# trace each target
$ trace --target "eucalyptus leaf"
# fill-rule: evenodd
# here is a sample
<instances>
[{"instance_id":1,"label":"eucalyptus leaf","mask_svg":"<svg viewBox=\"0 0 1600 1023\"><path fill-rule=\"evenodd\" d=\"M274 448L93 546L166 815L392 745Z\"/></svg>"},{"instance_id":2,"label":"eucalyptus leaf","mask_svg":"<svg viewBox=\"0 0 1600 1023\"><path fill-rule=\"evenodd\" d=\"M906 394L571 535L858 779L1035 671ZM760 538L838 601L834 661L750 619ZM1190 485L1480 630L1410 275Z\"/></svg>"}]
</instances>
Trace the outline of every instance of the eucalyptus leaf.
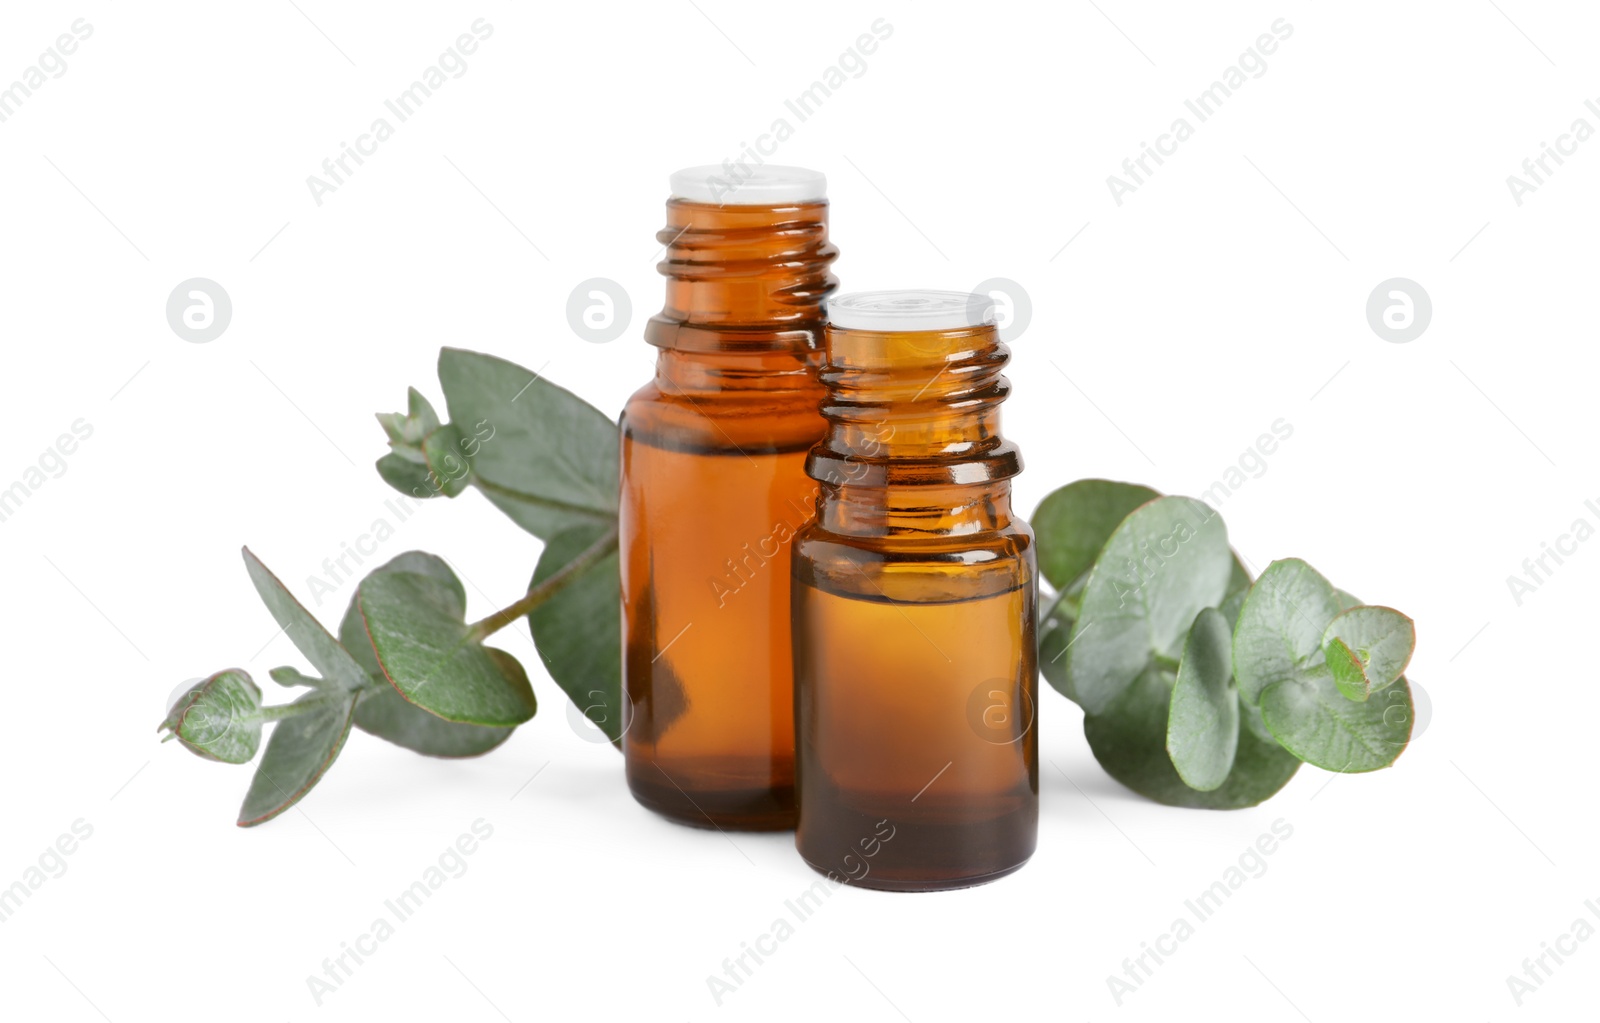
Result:
<instances>
[{"instance_id":1,"label":"eucalyptus leaf","mask_svg":"<svg viewBox=\"0 0 1600 1023\"><path fill-rule=\"evenodd\" d=\"M537 704L526 676L513 658L499 659L473 637L464 617L465 603L459 582L430 572L397 570L373 572L357 588L356 598L364 628L384 677L409 701L438 716L461 723L505 727L519 724L533 717Z\"/></svg>"},{"instance_id":2,"label":"eucalyptus leaf","mask_svg":"<svg viewBox=\"0 0 1600 1023\"><path fill-rule=\"evenodd\" d=\"M1236 628L1238 620L1244 601L1248 594L1248 583L1245 589L1232 591L1220 605L1219 610L1228 623L1230 630Z\"/></svg>"},{"instance_id":3,"label":"eucalyptus leaf","mask_svg":"<svg viewBox=\"0 0 1600 1023\"><path fill-rule=\"evenodd\" d=\"M1402 678L1383 695L1398 694L1400 698L1372 699L1357 703L1342 695L1325 665L1301 676L1269 685L1261 694L1261 709L1265 723L1284 748L1301 759L1323 769L1345 773L1359 773L1387 767L1395 761L1409 742L1414 715L1408 686Z\"/></svg>"},{"instance_id":4,"label":"eucalyptus leaf","mask_svg":"<svg viewBox=\"0 0 1600 1023\"><path fill-rule=\"evenodd\" d=\"M529 628L548 672L588 720L614 743L620 742L623 725L621 701L621 605L619 555L616 551L591 565L547 601L530 611ZM609 532L607 525L578 525L550 539L537 564L530 588L553 576Z\"/></svg>"},{"instance_id":5,"label":"eucalyptus leaf","mask_svg":"<svg viewBox=\"0 0 1600 1023\"><path fill-rule=\"evenodd\" d=\"M1221 787L1230 773L1238 745L1240 728L1239 699L1232 679L1231 630L1225 617L1215 608L1200 611L1187 637L1170 702L1166 747L1178 775L1192 788L1206 792Z\"/></svg>"},{"instance_id":6,"label":"eucalyptus leaf","mask_svg":"<svg viewBox=\"0 0 1600 1023\"><path fill-rule=\"evenodd\" d=\"M1154 658L1175 659L1190 625L1200 610L1222 602L1233 565L1222 518L1202 502L1186 497L1161 497L1140 507L1118 524L1092 568L1084 587L1067 666L1068 684L1074 699L1089 713L1103 713L1123 689L1142 674Z\"/></svg>"},{"instance_id":7,"label":"eucalyptus leaf","mask_svg":"<svg viewBox=\"0 0 1600 1023\"><path fill-rule=\"evenodd\" d=\"M480 756L502 745L515 731L515 727L493 727L453 722L437 716L408 701L388 684L363 693L356 706L354 723L364 731L394 744L424 755L442 758L463 758Z\"/></svg>"},{"instance_id":8,"label":"eucalyptus leaf","mask_svg":"<svg viewBox=\"0 0 1600 1023\"><path fill-rule=\"evenodd\" d=\"M1232 566L1226 592L1228 598L1246 593L1252 584L1252 580L1242 561L1236 552L1231 552Z\"/></svg>"},{"instance_id":9,"label":"eucalyptus leaf","mask_svg":"<svg viewBox=\"0 0 1600 1023\"><path fill-rule=\"evenodd\" d=\"M415 459L394 450L377 459L375 466L381 478L398 492L420 499L440 496L440 489L436 486L433 474L419 454Z\"/></svg>"},{"instance_id":10,"label":"eucalyptus leaf","mask_svg":"<svg viewBox=\"0 0 1600 1023\"><path fill-rule=\"evenodd\" d=\"M261 692L248 673L238 669L226 669L194 684L176 701L159 729L178 739L183 746L202 758L235 764L245 763L253 759L259 747L261 732Z\"/></svg>"},{"instance_id":11,"label":"eucalyptus leaf","mask_svg":"<svg viewBox=\"0 0 1600 1023\"><path fill-rule=\"evenodd\" d=\"M340 625L340 641L379 684L362 695L355 708L355 726L384 740L425 755L449 758L469 757L484 754L504 743L515 730L510 727L499 728L448 721L408 701L387 682L365 631L357 602L354 596ZM455 574L441 558L422 552L404 552L373 572L410 572L434 578L438 583L455 591L456 602L465 607L465 595Z\"/></svg>"},{"instance_id":12,"label":"eucalyptus leaf","mask_svg":"<svg viewBox=\"0 0 1600 1023\"><path fill-rule=\"evenodd\" d=\"M380 413L377 417L392 445L397 448L419 448L425 438L440 428L442 424L431 404L415 387L408 388L408 411L404 413Z\"/></svg>"},{"instance_id":13,"label":"eucalyptus leaf","mask_svg":"<svg viewBox=\"0 0 1600 1023\"><path fill-rule=\"evenodd\" d=\"M438 429L442 424L432 405L424 395L414 387L409 387L408 392L408 406L406 439L413 442L429 435Z\"/></svg>"},{"instance_id":14,"label":"eucalyptus leaf","mask_svg":"<svg viewBox=\"0 0 1600 1023\"><path fill-rule=\"evenodd\" d=\"M1341 693L1351 700L1364 701L1371 693L1383 690L1400 677L1409 663L1415 644L1415 626L1410 618L1390 608L1379 606L1357 606L1341 612L1327 627L1322 640L1326 662Z\"/></svg>"},{"instance_id":15,"label":"eucalyptus leaf","mask_svg":"<svg viewBox=\"0 0 1600 1023\"><path fill-rule=\"evenodd\" d=\"M1199 791L1186 784L1175 769L1166 749L1173 675L1153 664L1125 689L1103 714L1085 714L1084 733L1098 762L1116 780L1136 792L1165 805L1211 809L1235 809L1257 805L1279 791L1299 769L1301 761L1274 742L1263 742L1247 730L1240 731L1232 768L1223 784L1210 791Z\"/></svg>"},{"instance_id":16,"label":"eucalyptus leaf","mask_svg":"<svg viewBox=\"0 0 1600 1023\"><path fill-rule=\"evenodd\" d=\"M1052 492L1038 506L1030 522L1035 533L1040 572L1056 591L1066 591L1090 569L1106 541L1125 517L1137 508L1162 495L1145 486L1100 479L1085 479L1073 482Z\"/></svg>"},{"instance_id":17,"label":"eucalyptus leaf","mask_svg":"<svg viewBox=\"0 0 1600 1023\"><path fill-rule=\"evenodd\" d=\"M454 497L466 484L465 473L460 471L453 476L435 472L430 466L427 452L430 438L440 431L442 424L432 406L423 395L413 387L408 392L408 411L404 413L381 413L376 416L389 440L391 451L377 461L376 468L383 479L400 492L418 498L436 497L445 492ZM440 449L441 444L447 445L454 439L452 434L433 442L434 461L439 461L446 452ZM450 487L452 480L460 480L453 492Z\"/></svg>"},{"instance_id":18,"label":"eucalyptus leaf","mask_svg":"<svg viewBox=\"0 0 1600 1023\"><path fill-rule=\"evenodd\" d=\"M464 586L452 568L443 558L427 552L414 550L401 553L368 574L403 572L426 576L434 580L448 591L452 605L459 606L464 614L467 598ZM349 637L342 625L350 619L348 612L341 624L341 642ZM344 643L354 653L357 648L371 645ZM356 606L352 597L351 609Z\"/></svg>"},{"instance_id":19,"label":"eucalyptus leaf","mask_svg":"<svg viewBox=\"0 0 1600 1023\"><path fill-rule=\"evenodd\" d=\"M1052 687L1070 699L1072 695L1068 687L1067 664L1074 620L1064 602L1058 602L1046 609L1038 629L1039 665L1041 672Z\"/></svg>"},{"instance_id":20,"label":"eucalyptus leaf","mask_svg":"<svg viewBox=\"0 0 1600 1023\"><path fill-rule=\"evenodd\" d=\"M455 497L465 490L471 481L472 468L467 459L465 449L467 445L458 428L453 423L441 427L429 434L422 443L422 451L434 485L445 497Z\"/></svg>"},{"instance_id":21,"label":"eucalyptus leaf","mask_svg":"<svg viewBox=\"0 0 1600 1023\"><path fill-rule=\"evenodd\" d=\"M1326 672L1325 658L1321 650L1322 637L1327 626L1340 611L1339 600L1332 585L1305 562L1296 558L1272 562L1251 587L1240 611L1233 642L1234 673L1243 699L1248 703L1258 703L1264 690L1275 683L1303 678L1315 670Z\"/></svg>"},{"instance_id":22,"label":"eucalyptus leaf","mask_svg":"<svg viewBox=\"0 0 1600 1023\"><path fill-rule=\"evenodd\" d=\"M615 423L587 403L531 371L503 359L447 347L440 352L439 375L451 421L472 441L467 452L477 485L493 503L523 527L546 541L572 526L612 521L617 513L618 494L619 432Z\"/></svg>"},{"instance_id":23,"label":"eucalyptus leaf","mask_svg":"<svg viewBox=\"0 0 1600 1023\"><path fill-rule=\"evenodd\" d=\"M1325 661L1341 694L1352 701L1359 702L1366 700L1370 694L1370 684L1365 676L1360 655L1339 638L1331 636L1326 642L1324 648Z\"/></svg>"},{"instance_id":24,"label":"eucalyptus leaf","mask_svg":"<svg viewBox=\"0 0 1600 1023\"><path fill-rule=\"evenodd\" d=\"M316 691L302 695L294 704L317 702L325 705L316 710L279 721L275 727L240 810L237 824L242 827L257 825L273 818L293 806L317 783L339 754L350 731L356 697L349 695L330 703L328 695Z\"/></svg>"},{"instance_id":25,"label":"eucalyptus leaf","mask_svg":"<svg viewBox=\"0 0 1600 1023\"><path fill-rule=\"evenodd\" d=\"M288 688L300 687L317 688L324 684L322 679L314 678L306 675L297 669L289 666L283 666L270 669L269 677L279 685Z\"/></svg>"},{"instance_id":26,"label":"eucalyptus leaf","mask_svg":"<svg viewBox=\"0 0 1600 1023\"><path fill-rule=\"evenodd\" d=\"M247 569L258 593L274 618L293 643L327 681L338 689L351 690L359 689L367 683L368 675L327 631L256 557L249 549L245 547L243 554Z\"/></svg>"}]
</instances>

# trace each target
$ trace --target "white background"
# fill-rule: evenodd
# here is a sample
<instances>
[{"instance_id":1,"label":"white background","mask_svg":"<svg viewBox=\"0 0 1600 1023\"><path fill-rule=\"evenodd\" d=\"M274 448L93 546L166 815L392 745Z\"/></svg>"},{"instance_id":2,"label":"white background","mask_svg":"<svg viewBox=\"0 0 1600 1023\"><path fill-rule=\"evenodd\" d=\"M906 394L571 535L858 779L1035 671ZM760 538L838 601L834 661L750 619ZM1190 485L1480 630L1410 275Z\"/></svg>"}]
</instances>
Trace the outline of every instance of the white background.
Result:
<instances>
[{"instance_id":1,"label":"white background","mask_svg":"<svg viewBox=\"0 0 1600 1023\"><path fill-rule=\"evenodd\" d=\"M1593 788L1595 590L1600 543L1586 543L1518 606L1505 580L1594 509L1595 237L1600 140L1588 141L1518 206L1505 182L1600 97L1596 10L1557 2L1185 4L767 5L678 0L611 11L596 4L121 4L7 4L0 33L0 85L19 75L80 16L94 33L0 128L0 338L4 338L0 489L17 480L80 417L94 433L0 530L6 651L0 886L11 884L79 817L94 833L0 930L0 990L8 1019L501 1019L970 1019L1004 1012L1044 1019L1578 1019L1600 998L1600 938L1586 941L1518 1009L1505 982L1600 901ZM1223 507L1235 546L1255 565L1301 555L1346 589L1413 614L1421 640L1410 674L1433 699L1432 720L1394 770L1343 778L1307 767L1268 805L1228 814L1161 808L1118 787L1091 760L1074 705L1043 692L1040 850L1023 872L988 887L930 897L839 891L719 1007L706 984L814 880L785 834L725 836L671 825L632 803L614 750L580 740L520 627L502 640L531 669L544 712L481 761L432 762L358 732L301 808L253 831L232 826L251 769L206 763L155 737L170 691L221 668L304 664L253 594L237 551L246 542L296 590L386 512L374 412L401 408L408 383L437 398L435 351L444 343L492 352L545 372L612 415L653 370L640 325L661 301L655 263L669 171L731 157L785 115L795 132L771 159L826 171L845 287L969 287L998 275L1027 288L1034 318L1015 345L1005 429L1025 450L1021 508L1076 477L1104 476L1197 495L1282 416L1295 433ZM538 546L474 493L422 507L378 553L445 553L468 580L474 618L522 593ZM481 16L495 31L454 78L319 207L305 182ZM479 817L495 829L468 864L318 1008L306 984ZM1120 207L1105 182L1281 17L1294 34ZM1119 1008L1106 984L1280 817L1294 835ZM182 341L164 319L168 292L194 275L216 279L233 297L233 323L209 345ZM1365 322L1367 294L1394 275L1416 279L1433 298L1433 323L1411 344L1386 343ZM595 275L627 287L635 321L616 343L588 344L567 326L568 292ZM784 108L882 16L893 36L803 125ZM315 611L333 625L351 591L346 582Z\"/></svg>"}]
</instances>

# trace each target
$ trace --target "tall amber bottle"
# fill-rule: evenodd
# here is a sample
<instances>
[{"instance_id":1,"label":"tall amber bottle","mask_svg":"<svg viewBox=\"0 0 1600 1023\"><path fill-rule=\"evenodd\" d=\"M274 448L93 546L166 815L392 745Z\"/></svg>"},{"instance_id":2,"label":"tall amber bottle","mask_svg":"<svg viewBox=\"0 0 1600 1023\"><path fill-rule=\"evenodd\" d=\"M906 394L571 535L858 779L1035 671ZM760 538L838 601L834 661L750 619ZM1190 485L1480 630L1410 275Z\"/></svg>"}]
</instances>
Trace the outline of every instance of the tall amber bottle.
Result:
<instances>
[{"instance_id":1,"label":"tall amber bottle","mask_svg":"<svg viewBox=\"0 0 1600 1023\"><path fill-rule=\"evenodd\" d=\"M1022 470L1018 449L1000 436L998 407L1010 389L1001 369L1010 353L999 341L988 298L952 292L881 292L842 296L830 302L826 368L828 436L811 453L807 471L821 485L818 519L796 539L793 560L799 852L812 867L842 881L889 890L932 890L973 886L1019 869L1035 849L1039 758L1033 713L1037 694L1035 631L1036 569L1031 529L1012 512L1010 480Z\"/></svg>"},{"instance_id":2,"label":"tall amber bottle","mask_svg":"<svg viewBox=\"0 0 1600 1023\"><path fill-rule=\"evenodd\" d=\"M717 167L693 168L673 175L666 227L656 237L667 249L659 270L668 278L665 306L649 323L645 338L659 348L656 377L629 400L622 419L621 562L624 621L624 749L629 786L640 803L682 823L731 829L786 829L794 826L792 659L790 655L789 545L814 514L816 485L804 473L805 455L827 430L819 411L823 300L838 286L829 269L838 252L828 239L824 177L810 170L765 166L737 182Z\"/></svg>"}]
</instances>

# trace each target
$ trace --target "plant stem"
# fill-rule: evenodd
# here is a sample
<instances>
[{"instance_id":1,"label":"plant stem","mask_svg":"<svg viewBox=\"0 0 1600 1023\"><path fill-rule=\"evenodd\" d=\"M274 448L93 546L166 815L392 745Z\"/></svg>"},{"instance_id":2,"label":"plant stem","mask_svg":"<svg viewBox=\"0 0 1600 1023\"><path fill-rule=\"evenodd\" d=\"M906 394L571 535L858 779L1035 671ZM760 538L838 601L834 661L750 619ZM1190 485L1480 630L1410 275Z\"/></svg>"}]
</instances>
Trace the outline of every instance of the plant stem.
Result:
<instances>
[{"instance_id":1,"label":"plant stem","mask_svg":"<svg viewBox=\"0 0 1600 1023\"><path fill-rule=\"evenodd\" d=\"M470 627L467 636L468 641L479 642L532 611L559 593L585 571L617 549L618 539L618 527L614 524L585 550L555 573L529 589L525 596L507 607L493 613Z\"/></svg>"},{"instance_id":2,"label":"plant stem","mask_svg":"<svg viewBox=\"0 0 1600 1023\"><path fill-rule=\"evenodd\" d=\"M257 720L264 722L271 722L315 712L344 703L369 689L376 687L379 683L373 682L356 689L339 689L326 692L313 699L303 699L285 704L259 707L252 716Z\"/></svg>"}]
</instances>

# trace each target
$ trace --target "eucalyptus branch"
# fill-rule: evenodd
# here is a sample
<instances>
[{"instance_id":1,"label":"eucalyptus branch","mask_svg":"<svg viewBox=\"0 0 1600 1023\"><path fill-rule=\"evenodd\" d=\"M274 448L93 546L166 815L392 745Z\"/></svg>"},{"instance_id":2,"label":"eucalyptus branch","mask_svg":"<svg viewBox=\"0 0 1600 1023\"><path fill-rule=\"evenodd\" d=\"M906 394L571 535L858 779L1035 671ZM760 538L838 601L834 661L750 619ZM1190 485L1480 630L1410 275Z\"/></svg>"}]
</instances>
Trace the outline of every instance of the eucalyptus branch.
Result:
<instances>
[{"instance_id":1,"label":"eucalyptus branch","mask_svg":"<svg viewBox=\"0 0 1600 1023\"><path fill-rule=\"evenodd\" d=\"M497 611L470 626L466 635L469 641L479 642L529 613L558 594L588 569L615 551L618 543L618 527L613 525L586 549L554 574L529 589L525 596L507 607Z\"/></svg>"}]
</instances>

